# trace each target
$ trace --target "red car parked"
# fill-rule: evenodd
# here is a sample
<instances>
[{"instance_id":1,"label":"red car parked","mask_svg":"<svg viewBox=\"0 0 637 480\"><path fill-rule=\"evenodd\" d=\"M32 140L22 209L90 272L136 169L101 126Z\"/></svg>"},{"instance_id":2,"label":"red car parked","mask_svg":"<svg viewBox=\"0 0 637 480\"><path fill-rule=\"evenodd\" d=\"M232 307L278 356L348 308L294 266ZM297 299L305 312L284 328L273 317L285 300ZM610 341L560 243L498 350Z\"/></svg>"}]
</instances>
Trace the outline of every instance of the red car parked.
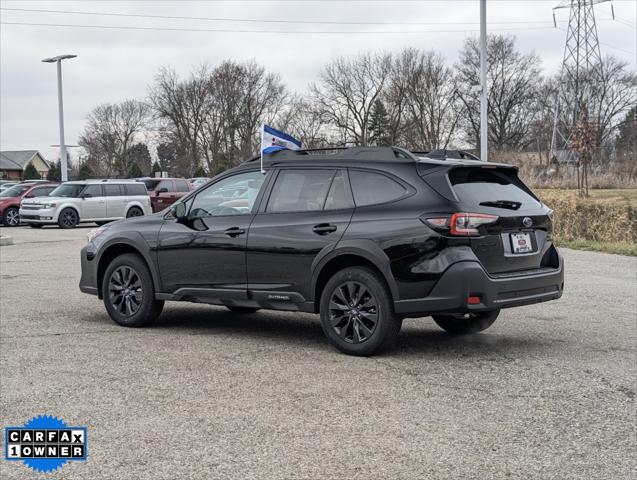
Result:
<instances>
[{"instance_id":1,"label":"red car parked","mask_svg":"<svg viewBox=\"0 0 637 480\"><path fill-rule=\"evenodd\" d=\"M154 213L163 210L187 194L193 189L191 184L186 179L178 178L145 178L137 180L145 184L150 196L152 209Z\"/></svg>"},{"instance_id":2,"label":"red car parked","mask_svg":"<svg viewBox=\"0 0 637 480\"><path fill-rule=\"evenodd\" d=\"M23 198L29 198L43 196L48 196L58 185L58 183L32 182L21 182L1 192L0 193L0 218L4 226L11 227L18 226L20 222L18 213L21 202Z\"/></svg>"}]
</instances>

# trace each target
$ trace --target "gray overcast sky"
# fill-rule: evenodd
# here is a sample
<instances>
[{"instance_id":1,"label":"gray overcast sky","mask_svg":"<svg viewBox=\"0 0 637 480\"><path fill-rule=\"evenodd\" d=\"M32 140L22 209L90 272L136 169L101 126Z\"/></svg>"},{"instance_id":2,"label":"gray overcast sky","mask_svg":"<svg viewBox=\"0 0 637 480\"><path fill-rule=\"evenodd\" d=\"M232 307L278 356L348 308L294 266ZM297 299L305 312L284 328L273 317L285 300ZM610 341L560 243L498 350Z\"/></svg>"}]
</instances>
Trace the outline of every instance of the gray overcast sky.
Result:
<instances>
[{"instance_id":1,"label":"gray overcast sky","mask_svg":"<svg viewBox=\"0 0 637 480\"><path fill-rule=\"evenodd\" d=\"M163 65L171 65L183 76L187 76L194 66L205 62L214 65L225 59L241 61L253 59L279 73L290 88L302 92L315 77L320 67L333 56L370 50L397 51L407 46L438 50L453 64L465 36L478 35L479 5L478 0L454 1L197 1L22 1L0 0L2 9L13 8L175 16L354 22L430 22L424 25L351 25L289 24L102 16L71 14L0 11L0 21L8 22L206 29L266 30L270 33L199 32L56 27L0 24L0 149L38 149L49 159L57 158L58 150L49 146L58 143L56 80L55 66L39 62L43 58L64 53L78 54L78 58L66 61L63 65L66 137L67 144L75 144L87 114L98 104L144 97L155 73ZM558 29L552 28L552 9L560 0L488 0L488 31L515 34L522 52L535 51L542 59L545 72L552 73L558 70L562 55L569 10L557 11ZM614 0L615 14L622 22L610 20L610 3L597 5L596 12L602 55L613 54L635 67L637 1ZM419 33L389 33L379 34L326 33L279 34L271 30L320 31L444 31Z\"/></svg>"}]
</instances>

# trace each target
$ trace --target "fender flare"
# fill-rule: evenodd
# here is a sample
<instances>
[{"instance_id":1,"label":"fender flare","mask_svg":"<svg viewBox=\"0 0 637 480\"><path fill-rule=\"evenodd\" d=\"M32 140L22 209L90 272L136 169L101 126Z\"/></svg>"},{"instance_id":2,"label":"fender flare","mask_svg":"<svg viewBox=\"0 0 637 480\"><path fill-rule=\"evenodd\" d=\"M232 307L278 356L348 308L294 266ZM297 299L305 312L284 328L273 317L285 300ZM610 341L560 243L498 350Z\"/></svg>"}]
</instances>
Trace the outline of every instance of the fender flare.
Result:
<instances>
[{"instance_id":1,"label":"fender flare","mask_svg":"<svg viewBox=\"0 0 637 480\"><path fill-rule=\"evenodd\" d=\"M340 256L347 255L355 255L364 258L376 266L383 276L391 292L394 301L399 299L399 290L395 280L391 271L391 263L389 258L381 248L376 243L371 240L363 239L347 240L339 242L337 247L327 252L322 252L315 258L311 268L312 273L311 292L315 292L318 279L321 272L327 263Z\"/></svg>"}]
</instances>

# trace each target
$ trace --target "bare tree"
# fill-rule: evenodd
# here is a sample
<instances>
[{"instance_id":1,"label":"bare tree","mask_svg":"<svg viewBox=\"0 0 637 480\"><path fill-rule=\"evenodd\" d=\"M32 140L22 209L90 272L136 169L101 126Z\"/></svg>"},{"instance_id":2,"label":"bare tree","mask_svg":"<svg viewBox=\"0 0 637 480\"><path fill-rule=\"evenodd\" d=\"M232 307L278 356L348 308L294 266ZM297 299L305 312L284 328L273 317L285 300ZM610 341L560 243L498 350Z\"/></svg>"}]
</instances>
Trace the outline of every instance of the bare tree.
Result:
<instances>
[{"instance_id":1,"label":"bare tree","mask_svg":"<svg viewBox=\"0 0 637 480\"><path fill-rule=\"evenodd\" d=\"M389 55L368 53L351 58L340 57L333 60L324 67L319 75L319 82L310 86L312 95L325 119L330 123L342 131L347 142L363 146L368 145L370 134L369 129L370 117L375 101L381 96L391 70L391 59Z\"/></svg>"},{"instance_id":2,"label":"bare tree","mask_svg":"<svg viewBox=\"0 0 637 480\"><path fill-rule=\"evenodd\" d=\"M529 129L536 110L536 103L540 90L541 75L540 60L535 54L522 54L515 49L515 38L511 36L494 35L488 37L487 54L488 107L489 113L489 142L493 148L502 150L525 148L532 140L529 135ZM479 145L480 129L479 87L480 51L478 39L473 37L467 39L460 53L460 59L456 66L458 82L458 94L464 105L465 129L468 139Z\"/></svg>"},{"instance_id":3,"label":"bare tree","mask_svg":"<svg viewBox=\"0 0 637 480\"><path fill-rule=\"evenodd\" d=\"M116 175L125 176L130 166L130 158L129 151L139 135L145 130L149 116L149 109L145 104L136 100L127 100L119 104L104 104L95 108L87 117L87 124L79 139L79 144L86 150L88 163L95 174L106 176Z\"/></svg>"}]
</instances>

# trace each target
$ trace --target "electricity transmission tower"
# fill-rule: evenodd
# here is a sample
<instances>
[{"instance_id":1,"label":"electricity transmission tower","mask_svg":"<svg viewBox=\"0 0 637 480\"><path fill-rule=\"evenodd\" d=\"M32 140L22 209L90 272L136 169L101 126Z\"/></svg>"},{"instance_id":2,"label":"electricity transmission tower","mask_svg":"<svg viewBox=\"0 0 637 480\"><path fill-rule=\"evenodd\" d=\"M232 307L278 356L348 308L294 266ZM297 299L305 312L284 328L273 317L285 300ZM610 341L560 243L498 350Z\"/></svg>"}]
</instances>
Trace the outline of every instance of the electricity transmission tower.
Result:
<instances>
[{"instance_id":1,"label":"electricity transmission tower","mask_svg":"<svg viewBox=\"0 0 637 480\"><path fill-rule=\"evenodd\" d=\"M569 8L570 12L566 40L557 93L551 145L551 158L555 157L559 162L578 163L578 157L571 145L571 137L575 128L585 115L587 122L595 124L594 107L595 93L602 80L602 62L593 5L611 0L563 0L553 9L554 23L556 10Z\"/></svg>"}]
</instances>

